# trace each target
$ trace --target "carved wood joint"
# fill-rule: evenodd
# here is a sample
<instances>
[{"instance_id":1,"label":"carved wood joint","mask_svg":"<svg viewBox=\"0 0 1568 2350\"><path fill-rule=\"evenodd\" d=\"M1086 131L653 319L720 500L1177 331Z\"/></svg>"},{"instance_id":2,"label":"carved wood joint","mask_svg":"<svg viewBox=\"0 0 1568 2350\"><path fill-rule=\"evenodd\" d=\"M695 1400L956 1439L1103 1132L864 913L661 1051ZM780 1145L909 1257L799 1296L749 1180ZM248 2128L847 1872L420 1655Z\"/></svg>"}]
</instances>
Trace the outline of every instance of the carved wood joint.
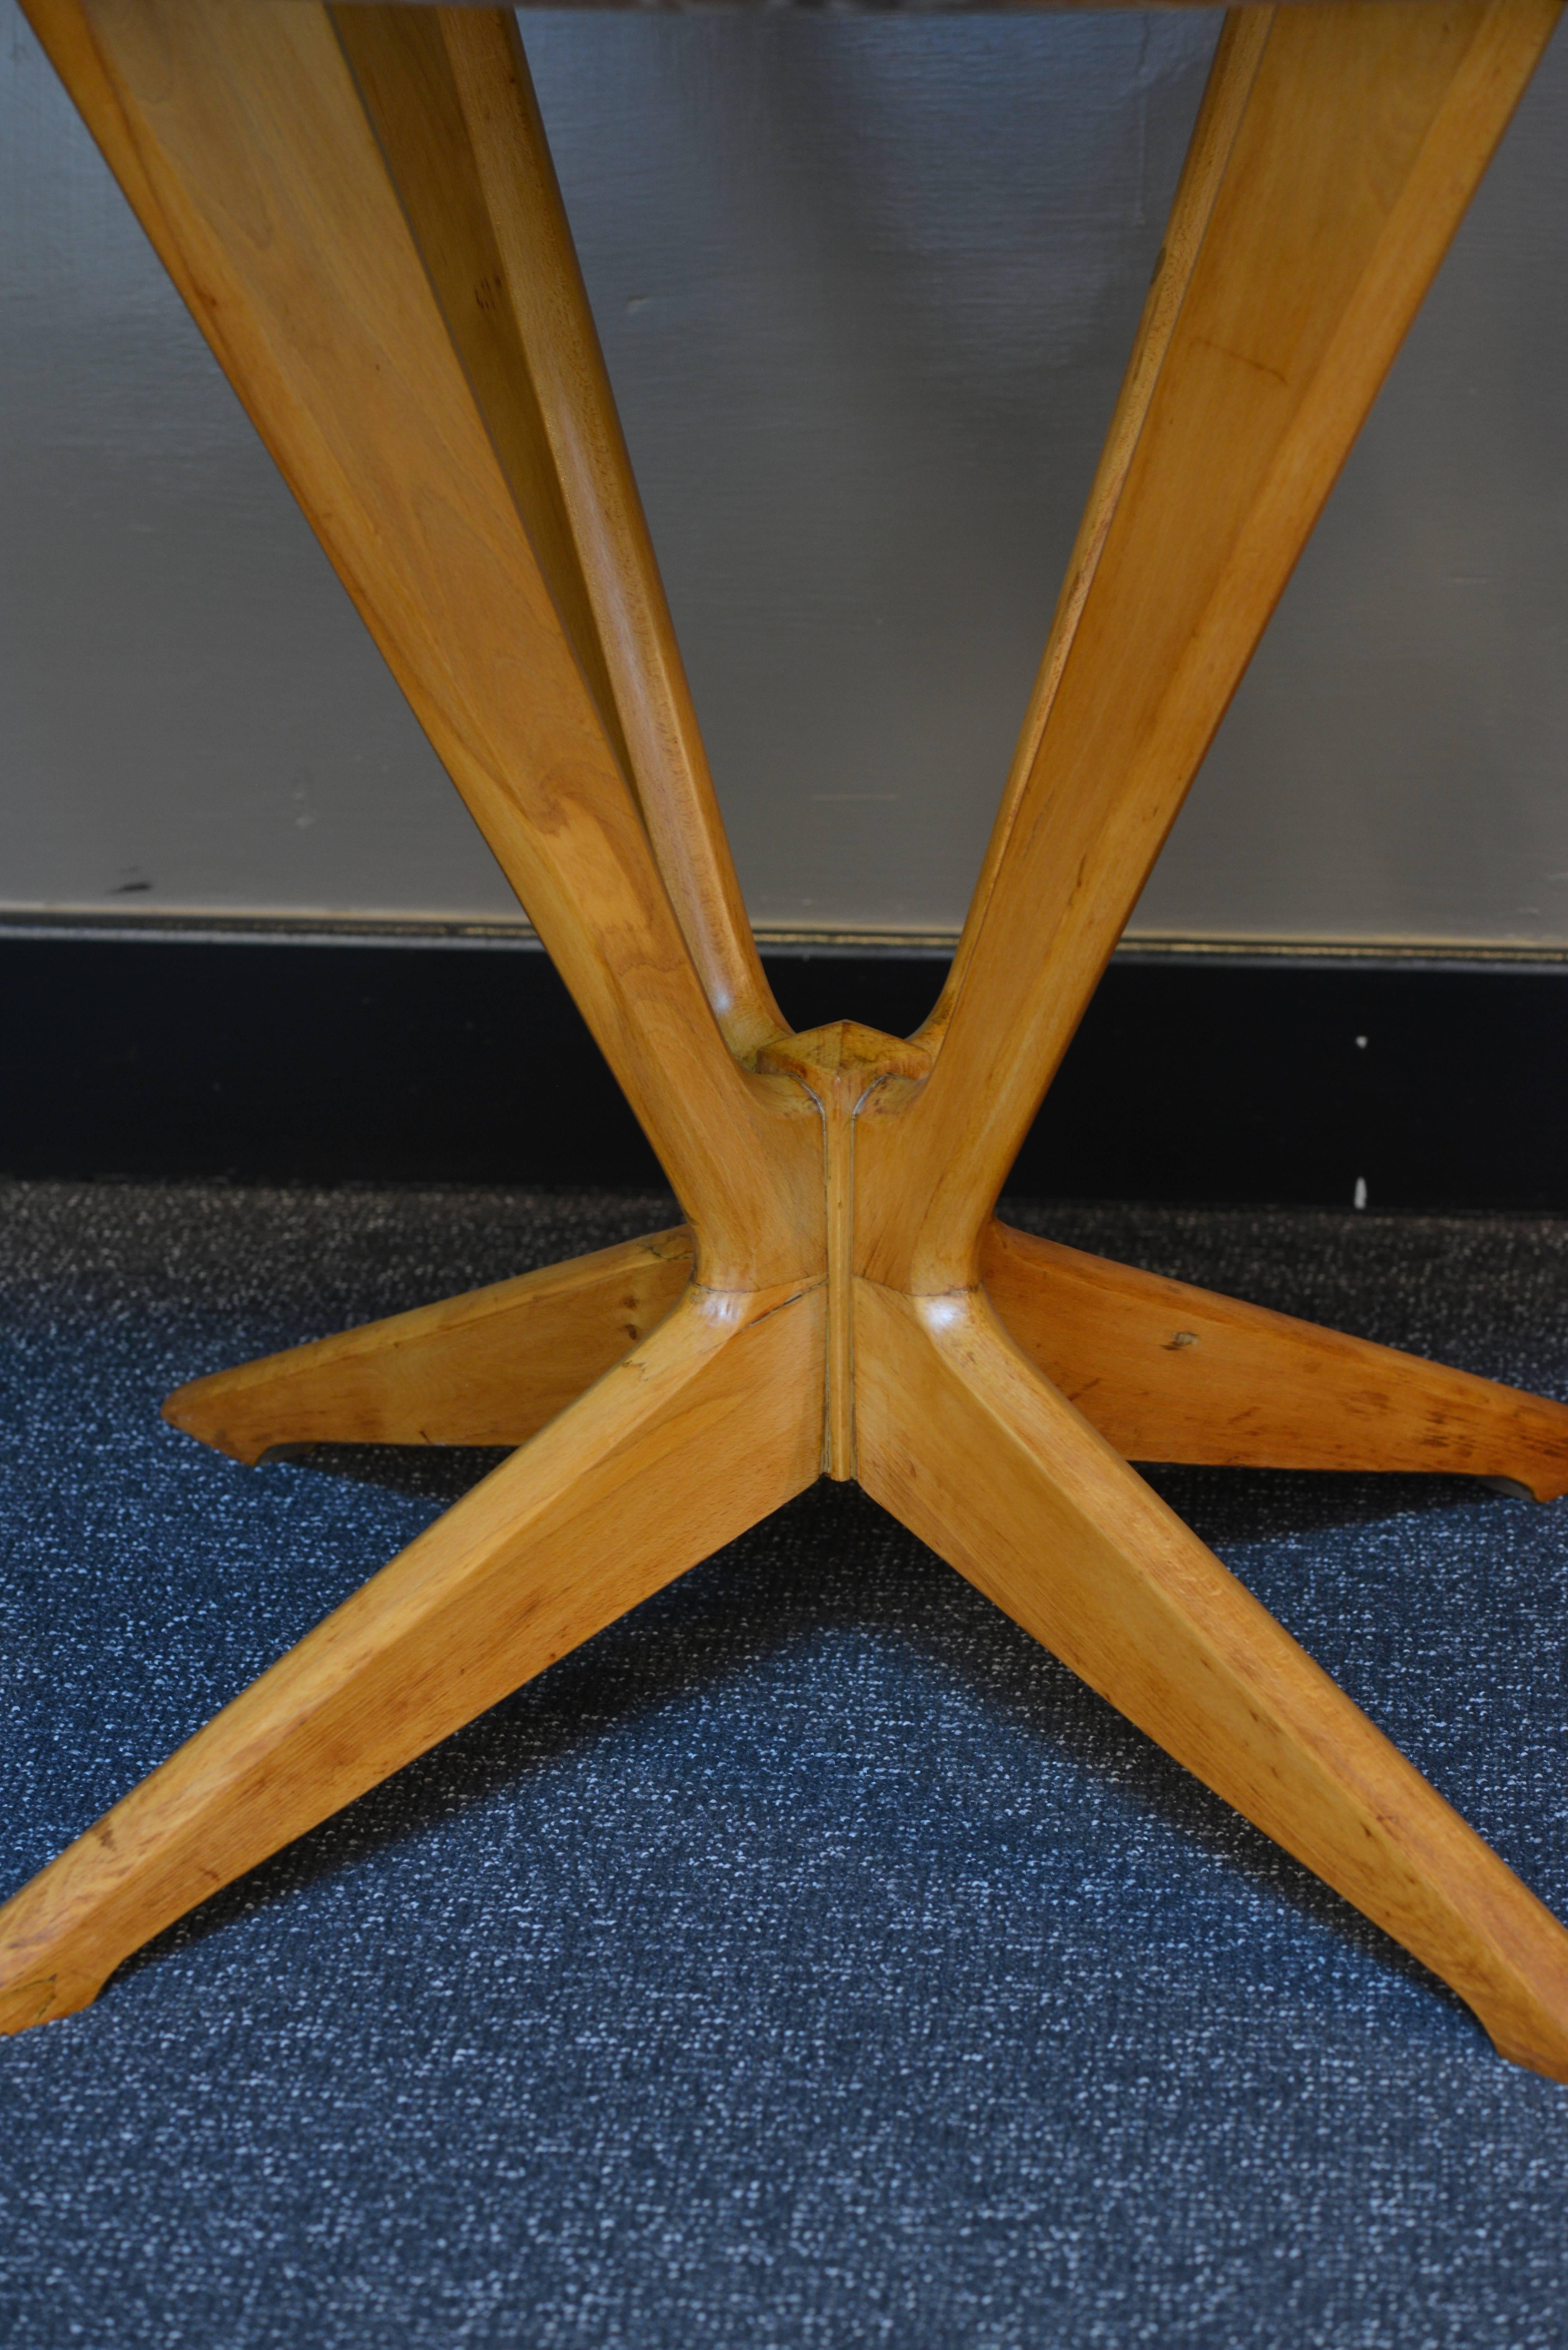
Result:
<instances>
[{"instance_id":1,"label":"carved wood joint","mask_svg":"<svg viewBox=\"0 0 1568 2350\"><path fill-rule=\"evenodd\" d=\"M917 1043L901 1040L852 1020L839 1020L765 1048L758 1067L796 1078L816 1102L822 1119L827 1297L827 1341L826 1349L823 1465L826 1473L838 1482L856 1477L854 1306L857 1211L856 1125L867 1100L898 1080L906 1094L929 1076L933 1055Z\"/></svg>"}]
</instances>

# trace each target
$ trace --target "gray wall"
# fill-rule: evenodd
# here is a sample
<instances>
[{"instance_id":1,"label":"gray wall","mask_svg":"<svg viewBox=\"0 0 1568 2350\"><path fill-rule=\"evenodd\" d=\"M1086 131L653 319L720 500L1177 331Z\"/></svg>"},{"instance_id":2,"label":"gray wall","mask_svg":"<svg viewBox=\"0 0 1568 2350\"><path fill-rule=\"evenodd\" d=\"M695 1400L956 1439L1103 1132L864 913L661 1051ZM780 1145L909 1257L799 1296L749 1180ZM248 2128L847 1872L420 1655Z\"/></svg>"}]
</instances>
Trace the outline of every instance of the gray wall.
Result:
<instances>
[{"instance_id":1,"label":"gray wall","mask_svg":"<svg viewBox=\"0 0 1568 2350\"><path fill-rule=\"evenodd\" d=\"M942 931L960 921L1154 253L1218 22L1209 14L865 18L531 13L524 30L754 917L765 923ZM9 1L0 7L0 908L506 917L515 905ZM1568 942L1568 45L1551 53L1301 567L1139 910L1138 930L1178 936Z\"/></svg>"}]
</instances>

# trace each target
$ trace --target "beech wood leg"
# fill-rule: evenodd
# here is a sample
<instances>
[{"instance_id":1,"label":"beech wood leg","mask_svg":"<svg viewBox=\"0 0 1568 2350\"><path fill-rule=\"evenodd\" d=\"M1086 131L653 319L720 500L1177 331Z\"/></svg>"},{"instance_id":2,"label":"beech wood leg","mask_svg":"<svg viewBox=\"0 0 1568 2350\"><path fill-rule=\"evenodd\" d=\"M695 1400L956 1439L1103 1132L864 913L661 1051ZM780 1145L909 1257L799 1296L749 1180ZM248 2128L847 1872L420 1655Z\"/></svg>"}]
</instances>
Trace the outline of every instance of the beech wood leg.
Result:
<instances>
[{"instance_id":1,"label":"beech wood leg","mask_svg":"<svg viewBox=\"0 0 1568 2350\"><path fill-rule=\"evenodd\" d=\"M473 1717L814 1481L820 1467L824 1296L820 1283L804 1290L742 1295L691 1290L648 1341L421 1535L0 1910L0 2030L14 2030L88 2004L119 1961L181 1914Z\"/></svg>"},{"instance_id":2,"label":"beech wood leg","mask_svg":"<svg viewBox=\"0 0 1568 2350\"><path fill-rule=\"evenodd\" d=\"M1560 14L1559 0L1323 0L1321 5L1233 10L1227 19L1139 332L950 983L923 1043L940 1045L929 1079L912 1099L889 1090L861 1117L857 1157L875 1186L857 1222L858 1269L887 1284L926 1292L974 1283L981 1232L1002 1183L1296 559Z\"/></svg>"},{"instance_id":3,"label":"beech wood leg","mask_svg":"<svg viewBox=\"0 0 1568 2350\"><path fill-rule=\"evenodd\" d=\"M584 677L637 799L693 962L728 1042L742 1057L787 1031L762 971L718 809L701 735L514 16L504 10L367 5L357 3L330 12L379 146Z\"/></svg>"},{"instance_id":4,"label":"beech wood leg","mask_svg":"<svg viewBox=\"0 0 1568 2350\"><path fill-rule=\"evenodd\" d=\"M1381 1346L1030 1236L993 1222L981 1259L986 1293L1012 1339L1123 1456L1132 1460L1334 1470L1438 1471L1512 1479L1544 1502L1568 1492L1568 1407Z\"/></svg>"},{"instance_id":5,"label":"beech wood leg","mask_svg":"<svg viewBox=\"0 0 1568 2350\"><path fill-rule=\"evenodd\" d=\"M534 147L514 20L499 11L438 10L434 17L465 59L471 99L515 154L509 197L559 266L531 305L510 299L514 272L494 257L518 224L488 213L472 125L391 17L369 104L327 9L300 0L27 0L30 19L549 951L664 1166L695 1234L704 1281L732 1289L808 1276L821 1257L820 1142L810 1104L794 1087L755 1076L734 1049L770 1023L745 970L727 966L719 844L701 837L709 808L673 745L659 772L628 778L628 729L602 685L609 653L585 641L585 601L559 569L559 532L587 494L563 478L542 414L546 362L571 380L583 329L581 286L563 282L553 177ZM664 739L670 680L651 675L654 582L642 575L625 590L642 616L617 639L616 674L650 700L643 723ZM689 867L677 889L707 942L700 973L650 835ZM588 499L588 569L633 556ZM422 115L435 154L388 129L398 108ZM586 381L580 398L587 471L593 472L597 394ZM504 311L487 355L456 290L466 283L468 313Z\"/></svg>"},{"instance_id":6,"label":"beech wood leg","mask_svg":"<svg viewBox=\"0 0 1568 2350\"><path fill-rule=\"evenodd\" d=\"M856 1300L858 1473L868 1492L1183 1764L1422 1960L1469 2003L1505 2056L1568 2082L1568 1936L1535 1898L1075 1409L1013 1347L980 1294L921 1300L859 1282Z\"/></svg>"},{"instance_id":7,"label":"beech wood leg","mask_svg":"<svg viewBox=\"0 0 1568 2350\"><path fill-rule=\"evenodd\" d=\"M645 1337L672 1308L691 1276L691 1233L682 1225L193 1380L169 1396L162 1412L174 1426L235 1459L253 1463L274 1447L315 1443L514 1445L524 1443Z\"/></svg>"},{"instance_id":8,"label":"beech wood leg","mask_svg":"<svg viewBox=\"0 0 1568 2350\"><path fill-rule=\"evenodd\" d=\"M790 1037L761 977L512 16L491 9L324 8L314 0L23 0L36 31L552 955L671 1179L687 1228L192 1384L171 1416L240 1456L319 1438L524 1442L514 1456L0 1911L0 2030L80 2007L124 1955L173 1918L504 1694L827 1470L866 1487L1179 1758L1455 1985L1509 2056L1568 2078L1568 1936L1029 1361L987 1302L1127 1450L1175 1457L1483 1467L1563 1490L1563 1409L992 1228L995 1195L1295 558L1560 11L1554 0L1345 0L1228 16L1145 313L949 988L922 1035L905 1044L843 1021Z\"/></svg>"}]
</instances>

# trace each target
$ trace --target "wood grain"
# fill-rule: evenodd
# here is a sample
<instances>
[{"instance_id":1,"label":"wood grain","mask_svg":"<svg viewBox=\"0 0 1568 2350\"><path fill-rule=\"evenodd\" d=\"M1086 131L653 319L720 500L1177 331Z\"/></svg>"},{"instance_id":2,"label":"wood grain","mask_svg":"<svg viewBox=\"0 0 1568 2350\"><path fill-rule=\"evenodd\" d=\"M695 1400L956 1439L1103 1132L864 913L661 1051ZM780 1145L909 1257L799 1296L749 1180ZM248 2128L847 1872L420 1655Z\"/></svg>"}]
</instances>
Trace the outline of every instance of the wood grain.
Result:
<instances>
[{"instance_id":1,"label":"wood grain","mask_svg":"<svg viewBox=\"0 0 1568 2350\"><path fill-rule=\"evenodd\" d=\"M858 1451L862 1483L915 1533L1189 1770L1417 1955L1467 2001L1505 2056L1568 2082L1568 1936L1535 1898L1012 1343L979 1293L915 1299L861 1280L856 1293Z\"/></svg>"},{"instance_id":2,"label":"wood grain","mask_svg":"<svg viewBox=\"0 0 1568 2350\"><path fill-rule=\"evenodd\" d=\"M437 296L554 598L636 795L690 951L731 1048L743 1057L786 1031L761 968L720 816L693 705L513 13L471 6L428 11L353 4L332 15Z\"/></svg>"},{"instance_id":3,"label":"wood grain","mask_svg":"<svg viewBox=\"0 0 1568 2350\"><path fill-rule=\"evenodd\" d=\"M173 1918L470 1720L815 1480L820 1458L824 1295L821 1286L746 1297L692 1289L652 1336L441 1518L0 1910L0 2031L14 2031L88 2003L118 1962Z\"/></svg>"},{"instance_id":4,"label":"wood grain","mask_svg":"<svg viewBox=\"0 0 1568 2350\"><path fill-rule=\"evenodd\" d=\"M1218 57L1204 118L1235 120L1217 191L1210 172L1189 172L1179 205L1209 206L1200 234L1179 218L1166 250L1189 270L1129 461L1116 427L1091 506L1099 554L1086 591L1070 577L1071 644L1054 639L988 872L960 950L961 979L929 1083L904 1118L890 1097L867 1106L857 1146L863 1162L884 1172L876 1226L864 1219L860 1270L887 1284L930 1292L973 1284L984 1221L1311 527L1561 11L1558 0L1483 0L1428 7L1397 0L1332 0L1330 5L1276 12L1259 59L1238 39ZM1168 299L1158 277L1150 307ZM1230 81L1247 83L1239 109Z\"/></svg>"},{"instance_id":5,"label":"wood grain","mask_svg":"<svg viewBox=\"0 0 1568 2350\"><path fill-rule=\"evenodd\" d=\"M656 1327L675 1305L691 1274L692 1242L688 1228L676 1227L190 1381L170 1396L161 1409L172 1425L234 1458L253 1463L275 1448L321 1443L520 1445L565 1409Z\"/></svg>"},{"instance_id":6,"label":"wood grain","mask_svg":"<svg viewBox=\"0 0 1568 2350\"><path fill-rule=\"evenodd\" d=\"M794 1077L816 1103L822 1121L828 1306L823 1466L826 1474L840 1482L856 1476L855 1389L852 1285L858 1191L855 1158L856 1123L867 1098L887 1085L918 1080L929 1074L930 1056L922 1047L852 1021L842 1020L793 1036L764 1050L757 1066Z\"/></svg>"},{"instance_id":7,"label":"wood grain","mask_svg":"<svg viewBox=\"0 0 1568 2350\"><path fill-rule=\"evenodd\" d=\"M852 1475L1169 1752L1447 1978L1514 2060L1568 2079L1568 1935L1117 1456L1477 1469L1557 1493L1568 1481L1564 1408L991 1226L994 1192L1334 476L1557 14L1555 0L1350 0L1231 17L950 988L924 1036L906 1045L846 1022L788 1037L761 982L515 32L493 11L327 10L310 0L26 0L36 27L539 930L672 1178L691 1225L190 1384L168 1406L175 1421L245 1460L279 1442L518 1441L514 1456L0 1911L0 2029L71 2012L150 1934L478 1712L813 1479Z\"/></svg>"},{"instance_id":8,"label":"wood grain","mask_svg":"<svg viewBox=\"0 0 1568 2350\"><path fill-rule=\"evenodd\" d=\"M601 709L558 612L327 11L308 0L30 0L29 16L112 164L135 155L123 184L223 365L520 898L653 1143L696 1232L704 1278L722 1286L762 1286L819 1271L823 1253L817 1118L798 1087L746 1071L729 1052L691 960ZM472 229L455 170L453 243Z\"/></svg>"},{"instance_id":9,"label":"wood grain","mask_svg":"<svg viewBox=\"0 0 1568 2350\"><path fill-rule=\"evenodd\" d=\"M1108 432L1075 540L961 937L938 1003L920 1033L920 1042L934 1050L944 1033L969 969L978 934L1041 751L1044 731L1147 417L1271 31L1273 7L1258 5L1227 11Z\"/></svg>"},{"instance_id":10,"label":"wood grain","mask_svg":"<svg viewBox=\"0 0 1568 2350\"><path fill-rule=\"evenodd\" d=\"M1542 1502L1568 1492L1568 1407L1404 1353L992 1223L981 1259L985 1293L1013 1341L1124 1457L1133 1460L1311 1469L1434 1471L1501 1477L1523 1484Z\"/></svg>"}]
</instances>

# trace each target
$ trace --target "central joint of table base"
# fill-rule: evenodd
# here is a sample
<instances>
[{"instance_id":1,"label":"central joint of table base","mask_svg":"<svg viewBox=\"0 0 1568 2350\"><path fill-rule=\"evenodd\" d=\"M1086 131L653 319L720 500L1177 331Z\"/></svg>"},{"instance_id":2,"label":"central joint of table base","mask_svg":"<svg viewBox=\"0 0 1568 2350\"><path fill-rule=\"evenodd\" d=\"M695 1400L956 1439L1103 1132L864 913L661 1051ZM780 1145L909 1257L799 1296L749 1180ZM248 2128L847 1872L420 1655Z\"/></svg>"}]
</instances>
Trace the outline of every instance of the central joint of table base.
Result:
<instances>
[{"instance_id":1,"label":"central joint of table base","mask_svg":"<svg viewBox=\"0 0 1568 2350\"><path fill-rule=\"evenodd\" d=\"M820 1471L850 1476L1171 1752L1455 1985L1507 2054L1568 2079L1568 1937L1511 1873L1128 1467L1126 1456L1314 1467L1441 1470L1511 1477L1543 1496L1568 1489L1568 1408L988 1222L973 1283L926 1293L867 1277L857 1262L862 1209L857 1128L871 1114L895 1128L919 1099L930 1066L923 1050L846 1022L768 1048L774 1073L807 1087L821 1112L824 1202L821 1262L796 1282L745 1291L705 1286L691 1232L681 1226L193 1382L165 1406L174 1424L243 1460L313 1442L516 1444L513 1457L0 1912L0 2016L12 2030L87 2002L119 1960L176 1915L457 1727L808 1484Z\"/></svg>"}]
</instances>

